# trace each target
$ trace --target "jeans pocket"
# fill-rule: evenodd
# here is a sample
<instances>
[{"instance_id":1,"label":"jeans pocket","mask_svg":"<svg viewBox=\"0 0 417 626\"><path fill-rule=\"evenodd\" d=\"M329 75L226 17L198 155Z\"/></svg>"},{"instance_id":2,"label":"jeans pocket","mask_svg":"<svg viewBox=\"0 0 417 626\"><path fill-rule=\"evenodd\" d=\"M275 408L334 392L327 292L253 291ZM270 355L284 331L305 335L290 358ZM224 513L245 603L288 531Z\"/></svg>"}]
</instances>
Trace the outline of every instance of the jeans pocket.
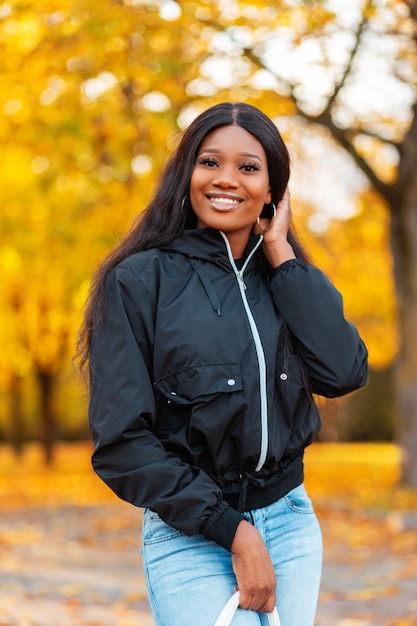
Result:
<instances>
[{"instance_id":1,"label":"jeans pocket","mask_svg":"<svg viewBox=\"0 0 417 626\"><path fill-rule=\"evenodd\" d=\"M143 545L150 545L170 540L183 535L181 532L173 528L167 524L160 518L158 514L147 509L144 514L143 529Z\"/></svg>"},{"instance_id":2,"label":"jeans pocket","mask_svg":"<svg viewBox=\"0 0 417 626\"><path fill-rule=\"evenodd\" d=\"M289 492L284 498L285 502L292 511L302 513L314 513L314 509L311 501L306 492L305 488L303 484L302 484L297 487Z\"/></svg>"}]
</instances>

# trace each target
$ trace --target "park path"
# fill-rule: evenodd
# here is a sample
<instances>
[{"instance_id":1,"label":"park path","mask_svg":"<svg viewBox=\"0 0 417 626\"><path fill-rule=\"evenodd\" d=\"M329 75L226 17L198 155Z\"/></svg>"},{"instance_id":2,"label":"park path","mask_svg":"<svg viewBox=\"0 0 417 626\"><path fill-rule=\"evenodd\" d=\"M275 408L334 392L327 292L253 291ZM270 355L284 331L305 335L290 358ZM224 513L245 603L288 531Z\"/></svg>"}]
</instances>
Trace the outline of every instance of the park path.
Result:
<instances>
[{"instance_id":1,"label":"park path","mask_svg":"<svg viewBox=\"0 0 417 626\"><path fill-rule=\"evenodd\" d=\"M89 506L25 507L3 507L0 520L0 626L153 626L153 621L149 612L139 550L141 513L136 509L122 502ZM332 502L330 511L327 503L319 501L316 507L322 526L325 543L325 560L322 588L316 622L317 626L417 626L417 526L403 517L354 511Z\"/></svg>"}]
</instances>

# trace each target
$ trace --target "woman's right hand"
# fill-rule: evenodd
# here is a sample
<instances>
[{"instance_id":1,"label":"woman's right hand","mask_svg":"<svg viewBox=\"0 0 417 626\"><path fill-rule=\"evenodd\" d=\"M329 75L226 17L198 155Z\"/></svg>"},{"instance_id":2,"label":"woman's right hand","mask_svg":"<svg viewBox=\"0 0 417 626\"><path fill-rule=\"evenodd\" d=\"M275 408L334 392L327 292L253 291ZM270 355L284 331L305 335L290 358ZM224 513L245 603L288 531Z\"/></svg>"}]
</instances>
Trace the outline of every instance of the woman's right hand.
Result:
<instances>
[{"instance_id":1,"label":"woman's right hand","mask_svg":"<svg viewBox=\"0 0 417 626\"><path fill-rule=\"evenodd\" d=\"M237 587L240 593L240 608L261 612L272 612L276 603L276 577L274 568L265 544L257 529L244 519L238 526L231 548L233 567L237 582Z\"/></svg>"}]
</instances>

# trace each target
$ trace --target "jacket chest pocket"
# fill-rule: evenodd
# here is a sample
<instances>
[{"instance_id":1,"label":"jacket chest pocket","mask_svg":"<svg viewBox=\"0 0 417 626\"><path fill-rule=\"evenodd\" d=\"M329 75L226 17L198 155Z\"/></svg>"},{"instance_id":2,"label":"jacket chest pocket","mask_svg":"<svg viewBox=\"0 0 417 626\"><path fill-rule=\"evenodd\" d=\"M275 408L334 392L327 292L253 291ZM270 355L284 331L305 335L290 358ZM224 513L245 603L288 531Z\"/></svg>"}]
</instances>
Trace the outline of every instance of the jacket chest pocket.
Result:
<instances>
[{"instance_id":1,"label":"jacket chest pocket","mask_svg":"<svg viewBox=\"0 0 417 626\"><path fill-rule=\"evenodd\" d=\"M242 381L240 367L239 363L211 363L209 364L199 364L191 365L162 377L158 378L154 384L157 390L163 397L167 404L189 405L200 401L203 402L208 401L218 394L228 394L242 390Z\"/></svg>"}]
</instances>

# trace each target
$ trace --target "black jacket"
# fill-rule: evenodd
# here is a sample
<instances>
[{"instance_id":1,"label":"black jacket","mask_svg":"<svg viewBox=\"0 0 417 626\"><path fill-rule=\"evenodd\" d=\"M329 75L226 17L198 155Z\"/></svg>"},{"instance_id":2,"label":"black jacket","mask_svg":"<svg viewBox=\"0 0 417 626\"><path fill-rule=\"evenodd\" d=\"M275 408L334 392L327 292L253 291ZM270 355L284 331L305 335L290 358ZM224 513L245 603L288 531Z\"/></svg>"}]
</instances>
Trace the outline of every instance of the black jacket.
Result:
<instances>
[{"instance_id":1,"label":"black jacket","mask_svg":"<svg viewBox=\"0 0 417 626\"><path fill-rule=\"evenodd\" d=\"M199 532L229 549L242 511L270 504L303 481L303 451L319 431L320 419L311 394L333 397L347 393L366 383L367 351L355 328L344 319L341 295L318 269L293 259L268 272L261 248L262 237L252 236L239 271L224 234L210 229L189 230L166 249L154 249L133 255L111 272L107 285L107 304L103 323L94 331L91 352L91 376L90 423L95 446L93 465L98 474L120 497L136 505L154 509L167 524L189 535Z\"/></svg>"}]
</instances>

